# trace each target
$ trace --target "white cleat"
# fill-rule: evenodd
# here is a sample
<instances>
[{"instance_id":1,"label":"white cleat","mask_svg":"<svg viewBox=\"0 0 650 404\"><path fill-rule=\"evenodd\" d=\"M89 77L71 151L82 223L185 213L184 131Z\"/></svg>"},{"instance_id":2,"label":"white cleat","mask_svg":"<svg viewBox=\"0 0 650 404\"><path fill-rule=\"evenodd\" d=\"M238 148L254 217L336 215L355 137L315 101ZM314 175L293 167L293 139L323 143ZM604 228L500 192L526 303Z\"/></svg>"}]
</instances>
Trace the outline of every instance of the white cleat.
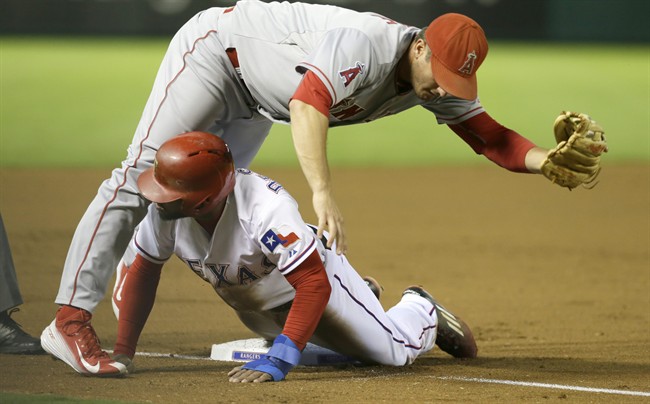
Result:
<instances>
[{"instance_id":1,"label":"white cleat","mask_svg":"<svg viewBox=\"0 0 650 404\"><path fill-rule=\"evenodd\" d=\"M90 322L91 314L83 310L79 310L79 313L62 321L53 320L51 324L44 329L41 336L41 344L44 350L56 358L66 363L79 373L87 376L110 377L122 376L129 373L127 364L112 359L109 354L101 349L99 340Z\"/></svg>"}]
</instances>

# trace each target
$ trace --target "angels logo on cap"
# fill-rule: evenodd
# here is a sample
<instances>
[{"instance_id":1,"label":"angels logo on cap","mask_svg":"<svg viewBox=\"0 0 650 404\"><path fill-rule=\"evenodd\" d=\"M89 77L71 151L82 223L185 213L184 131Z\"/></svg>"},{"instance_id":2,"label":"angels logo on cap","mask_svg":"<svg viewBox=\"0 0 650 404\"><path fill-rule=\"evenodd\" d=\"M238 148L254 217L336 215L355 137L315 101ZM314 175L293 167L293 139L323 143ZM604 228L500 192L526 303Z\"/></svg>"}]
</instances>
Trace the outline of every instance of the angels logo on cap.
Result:
<instances>
[{"instance_id":1,"label":"angels logo on cap","mask_svg":"<svg viewBox=\"0 0 650 404\"><path fill-rule=\"evenodd\" d=\"M474 100L477 96L477 85L476 72L487 55L488 49L487 39L480 25L470 18L460 14L448 13L437 18L425 29L425 40L431 51L431 66L434 78L439 85L447 92L459 98Z\"/></svg>"},{"instance_id":2,"label":"angels logo on cap","mask_svg":"<svg viewBox=\"0 0 650 404\"><path fill-rule=\"evenodd\" d=\"M462 73L466 75L471 75L473 72L477 55L476 57L476 53L473 49L473 51L467 54L467 59L463 65L458 70Z\"/></svg>"}]
</instances>

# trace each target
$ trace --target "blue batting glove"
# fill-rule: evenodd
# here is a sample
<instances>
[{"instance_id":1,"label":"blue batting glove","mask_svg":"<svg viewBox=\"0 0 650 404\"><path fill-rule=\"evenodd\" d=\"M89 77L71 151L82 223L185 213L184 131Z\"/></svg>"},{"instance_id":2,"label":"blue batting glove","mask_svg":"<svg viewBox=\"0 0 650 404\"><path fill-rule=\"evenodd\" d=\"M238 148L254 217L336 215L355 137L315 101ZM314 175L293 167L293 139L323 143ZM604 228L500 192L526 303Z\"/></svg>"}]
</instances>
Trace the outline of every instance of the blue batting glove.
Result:
<instances>
[{"instance_id":1,"label":"blue batting glove","mask_svg":"<svg viewBox=\"0 0 650 404\"><path fill-rule=\"evenodd\" d=\"M283 380L289 371L299 363L301 353L297 346L285 335L281 334L274 340L273 345L266 355L257 360L249 362L241 368L258 371L270 374L275 382Z\"/></svg>"}]
</instances>

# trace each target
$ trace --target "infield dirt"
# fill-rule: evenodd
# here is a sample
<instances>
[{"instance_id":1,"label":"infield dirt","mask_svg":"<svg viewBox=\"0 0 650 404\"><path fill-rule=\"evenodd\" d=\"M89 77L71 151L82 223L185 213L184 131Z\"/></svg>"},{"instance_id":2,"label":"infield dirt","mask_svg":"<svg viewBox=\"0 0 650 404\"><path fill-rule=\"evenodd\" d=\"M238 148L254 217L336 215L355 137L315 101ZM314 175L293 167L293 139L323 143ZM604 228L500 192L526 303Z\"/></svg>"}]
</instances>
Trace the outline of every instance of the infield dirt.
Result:
<instances>
[{"instance_id":1,"label":"infield dirt","mask_svg":"<svg viewBox=\"0 0 650 404\"><path fill-rule=\"evenodd\" d=\"M605 167L596 189L568 191L548 183L545 179L507 173L487 164L471 168L334 168L335 193L346 220L350 261L360 274L373 276L385 287L382 303L387 309L398 300L405 286L421 283L452 311L464 318L473 329L480 351L476 360L455 360L436 349L407 367L297 367L284 382L259 385L228 384L226 375L233 363L165 358L136 357L137 373L124 379L85 379L61 362L46 357L0 355L0 392L59 395L89 399L109 399L136 402L456 402L642 402L646 397L532 385L542 383L631 392L650 392L650 167L646 165ZM25 303L13 317L35 336L53 319L61 270L74 229L108 170L35 170L1 169L0 174L0 207L8 233ZM206 284L175 259L165 266L154 309L139 344L140 351L208 356L212 344L253 336ZM305 220L314 222L308 187L299 169L255 169L283 184L299 203ZM116 335L116 323L107 298L94 314L93 322L105 348L111 349ZM524 385L487 384L487 379L529 383Z\"/></svg>"}]
</instances>

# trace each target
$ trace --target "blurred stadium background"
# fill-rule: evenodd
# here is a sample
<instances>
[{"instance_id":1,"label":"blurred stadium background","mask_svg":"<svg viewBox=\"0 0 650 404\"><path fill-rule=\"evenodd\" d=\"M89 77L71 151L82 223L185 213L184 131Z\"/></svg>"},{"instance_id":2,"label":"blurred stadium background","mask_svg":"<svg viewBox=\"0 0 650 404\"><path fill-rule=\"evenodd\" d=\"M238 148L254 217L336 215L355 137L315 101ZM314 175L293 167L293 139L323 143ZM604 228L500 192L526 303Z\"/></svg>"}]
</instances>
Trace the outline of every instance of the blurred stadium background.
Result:
<instances>
[{"instance_id":1,"label":"blurred stadium background","mask_svg":"<svg viewBox=\"0 0 650 404\"><path fill-rule=\"evenodd\" d=\"M235 0L0 0L0 167L43 166L115 166L123 159L169 39L186 20L203 8L232 5ZM650 161L650 29L647 23L650 7L649 0L326 0L310 2L333 4L363 11L375 11L412 26L426 26L435 16L447 12L467 13L484 27L492 49L479 74L480 96L491 115L545 147L552 146L551 123L560 110L570 109L591 113L611 135L609 161ZM431 115L417 108L376 122L333 130L329 145L332 165L484 163L444 127L437 129ZM296 165L288 128L276 125L255 162L261 165Z\"/></svg>"},{"instance_id":2,"label":"blurred stadium background","mask_svg":"<svg viewBox=\"0 0 650 404\"><path fill-rule=\"evenodd\" d=\"M426 26L434 16L447 12L459 12L472 16L485 27L488 37L494 39L586 41L623 41L650 42L650 28L647 24L647 18L650 13L650 3L646 0L320 0L306 2L338 5L361 11L373 11L386 15L403 23L418 26ZM171 35L191 16L202 9L214 6L225 6L233 4L234 0L3 0L0 16L0 34L40 34L143 35Z\"/></svg>"}]
</instances>

